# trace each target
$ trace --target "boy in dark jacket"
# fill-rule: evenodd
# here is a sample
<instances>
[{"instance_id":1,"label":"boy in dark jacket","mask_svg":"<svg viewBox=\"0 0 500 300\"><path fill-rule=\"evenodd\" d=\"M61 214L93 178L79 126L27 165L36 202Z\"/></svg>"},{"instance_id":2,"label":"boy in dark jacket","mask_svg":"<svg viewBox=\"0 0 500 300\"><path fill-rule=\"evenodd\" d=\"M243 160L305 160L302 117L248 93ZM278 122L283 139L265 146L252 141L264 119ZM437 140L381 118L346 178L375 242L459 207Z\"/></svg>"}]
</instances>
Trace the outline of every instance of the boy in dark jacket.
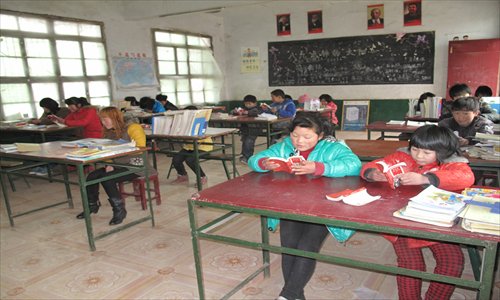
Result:
<instances>
[{"instance_id":1,"label":"boy in dark jacket","mask_svg":"<svg viewBox=\"0 0 500 300\"><path fill-rule=\"evenodd\" d=\"M253 155L254 151L255 141L257 137L260 132L260 128L252 127L251 128L252 124L241 124L240 130L241 134L242 148L241 154L240 161L241 162L246 164L249 158ZM234 115L245 115L249 117L256 117L263 112L261 107L257 105L257 98L253 95L246 95L243 100L244 108L238 108L232 111Z\"/></svg>"}]
</instances>

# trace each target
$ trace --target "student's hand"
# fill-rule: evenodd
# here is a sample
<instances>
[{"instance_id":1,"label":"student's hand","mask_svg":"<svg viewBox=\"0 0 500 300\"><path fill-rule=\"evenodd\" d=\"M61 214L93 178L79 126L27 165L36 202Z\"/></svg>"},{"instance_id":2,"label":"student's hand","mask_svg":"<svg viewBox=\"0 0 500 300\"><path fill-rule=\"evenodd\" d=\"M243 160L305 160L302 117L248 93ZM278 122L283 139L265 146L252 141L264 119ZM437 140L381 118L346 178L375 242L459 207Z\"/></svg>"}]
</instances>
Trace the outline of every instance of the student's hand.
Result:
<instances>
[{"instance_id":1,"label":"student's hand","mask_svg":"<svg viewBox=\"0 0 500 300\"><path fill-rule=\"evenodd\" d=\"M112 166L108 166L108 164L105 168L105 170L108 174L108 172L112 172L114 169L114 167Z\"/></svg>"},{"instance_id":2,"label":"student's hand","mask_svg":"<svg viewBox=\"0 0 500 300\"><path fill-rule=\"evenodd\" d=\"M295 175L299 175L314 174L316 170L316 165L314 161L303 161L302 163L296 164L292 166L292 170Z\"/></svg>"},{"instance_id":3,"label":"student's hand","mask_svg":"<svg viewBox=\"0 0 500 300\"><path fill-rule=\"evenodd\" d=\"M59 123L64 124L64 119L56 116L54 115L49 115L48 117L51 121Z\"/></svg>"},{"instance_id":4,"label":"student's hand","mask_svg":"<svg viewBox=\"0 0 500 300\"><path fill-rule=\"evenodd\" d=\"M262 163L263 169L268 170L273 170L279 167L281 165L272 162L270 161L268 160L270 159L265 159Z\"/></svg>"},{"instance_id":5,"label":"student's hand","mask_svg":"<svg viewBox=\"0 0 500 300\"><path fill-rule=\"evenodd\" d=\"M385 175L379 170L377 169L373 169L366 177L371 180L374 181L387 181L387 179Z\"/></svg>"},{"instance_id":6,"label":"student's hand","mask_svg":"<svg viewBox=\"0 0 500 300\"><path fill-rule=\"evenodd\" d=\"M41 123L41 121L37 119L34 119L29 122L36 125L37 125Z\"/></svg>"},{"instance_id":7,"label":"student's hand","mask_svg":"<svg viewBox=\"0 0 500 300\"><path fill-rule=\"evenodd\" d=\"M402 174L396 177L400 180L399 181L400 185L417 185L430 184L429 179L429 178L421 174L413 172L409 172L409 173Z\"/></svg>"},{"instance_id":8,"label":"student's hand","mask_svg":"<svg viewBox=\"0 0 500 300\"><path fill-rule=\"evenodd\" d=\"M460 147L461 146L465 146L469 144L469 140L466 139L461 137L458 137Z\"/></svg>"},{"instance_id":9,"label":"student's hand","mask_svg":"<svg viewBox=\"0 0 500 300\"><path fill-rule=\"evenodd\" d=\"M275 107L271 108L270 107L271 112L276 113L278 109Z\"/></svg>"}]
</instances>

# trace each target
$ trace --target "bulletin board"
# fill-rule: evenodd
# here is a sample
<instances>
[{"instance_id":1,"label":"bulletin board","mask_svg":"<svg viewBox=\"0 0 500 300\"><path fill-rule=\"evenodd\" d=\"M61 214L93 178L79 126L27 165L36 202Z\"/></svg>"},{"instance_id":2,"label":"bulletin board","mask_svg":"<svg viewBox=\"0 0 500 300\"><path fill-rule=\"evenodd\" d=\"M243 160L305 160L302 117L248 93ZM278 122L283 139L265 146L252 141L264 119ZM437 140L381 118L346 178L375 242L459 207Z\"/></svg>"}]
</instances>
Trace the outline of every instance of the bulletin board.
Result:
<instances>
[{"instance_id":1,"label":"bulletin board","mask_svg":"<svg viewBox=\"0 0 500 300\"><path fill-rule=\"evenodd\" d=\"M342 111L342 123L341 130L346 131L362 131L366 130L366 126L368 122L369 116L369 110L370 100L363 100L361 101L344 101Z\"/></svg>"}]
</instances>

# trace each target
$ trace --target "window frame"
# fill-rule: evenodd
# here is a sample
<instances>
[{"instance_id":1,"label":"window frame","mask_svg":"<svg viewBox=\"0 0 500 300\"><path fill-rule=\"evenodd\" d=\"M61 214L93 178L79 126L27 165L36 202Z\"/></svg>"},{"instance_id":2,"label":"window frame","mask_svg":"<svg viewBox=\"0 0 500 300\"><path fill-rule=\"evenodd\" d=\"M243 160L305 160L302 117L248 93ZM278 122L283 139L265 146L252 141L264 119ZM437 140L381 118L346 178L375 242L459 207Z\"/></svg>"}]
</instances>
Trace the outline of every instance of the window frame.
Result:
<instances>
[{"instance_id":1,"label":"window frame","mask_svg":"<svg viewBox=\"0 0 500 300\"><path fill-rule=\"evenodd\" d=\"M189 91L189 105L195 104L208 104L206 103L214 104L211 102L207 102L204 96L204 103L194 103L194 92L192 86L192 79L216 79L217 75L195 74L191 74L190 57L189 50L193 49L202 50L210 50L211 54L214 55L213 37L209 35L174 29L169 29L151 28L153 52L155 60L155 69L159 83L161 93L164 93L168 95L173 93L171 91L167 92L162 91L161 83L162 79L176 80L185 79L188 81ZM175 74L160 74L160 67L159 65L160 61L158 55L158 47L169 47L174 49ZM155 32L184 35L185 39L184 44L157 42ZM179 74L177 51L178 47L186 50L186 54L187 74ZM210 43L209 47L190 45L188 43L188 36L192 36L209 39ZM175 96L169 98L169 100L176 105L186 105L186 103L179 103L178 96L179 91L176 85L175 90ZM206 92L205 88L201 91ZM174 98L176 100L171 100L170 98Z\"/></svg>"},{"instance_id":2,"label":"window frame","mask_svg":"<svg viewBox=\"0 0 500 300\"><path fill-rule=\"evenodd\" d=\"M83 82L85 89L85 95L67 95L67 97L75 96L79 97L84 96L93 104L90 96L89 83L96 81L103 81L107 82L109 93L109 104L112 105L113 94L113 90L111 82L111 64L109 58L104 29L104 23L97 21L72 18L41 14L21 12L9 10L0 9L0 14L5 15L11 15L17 18L22 17L44 19L47 23L47 33L43 33L6 29L0 30L0 36L5 37L18 38L21 49L21 57L25 75L13 77L1 77L1 84L26 84L28 88L29 102L32 117L40 117L37 110L38 104L41 99L34 99L34 95L33 84L44 83L56 84L58 93L60 99L53 99L59 102L60 106L65 106L64 101L65 97L63 83ZM27 55L26 47L24 39L31 38L48 40L50 45L52 67L54 71L54 76L30 76L29 69L28 59L33 57ZM61 40L74 41L78 42L81 57L79 58L83 74L78 76L61 76L61 70L57 53L56 42ZM84 42L96 42L102 44L105 52L104 59L107 65L107 72L103 75L87 75L83 45ZM70 35L56 34L54 30L56 21L94 25L99 26L101 31L101 37L96 37L77 35ZM10 104L15 104L15 102L8 102L2 101L2 96L0 93L0 119L5 120L6 116L4 106ZM28 102L18 102L16 103L23 104Z\"/></svg>"}]
</instances>

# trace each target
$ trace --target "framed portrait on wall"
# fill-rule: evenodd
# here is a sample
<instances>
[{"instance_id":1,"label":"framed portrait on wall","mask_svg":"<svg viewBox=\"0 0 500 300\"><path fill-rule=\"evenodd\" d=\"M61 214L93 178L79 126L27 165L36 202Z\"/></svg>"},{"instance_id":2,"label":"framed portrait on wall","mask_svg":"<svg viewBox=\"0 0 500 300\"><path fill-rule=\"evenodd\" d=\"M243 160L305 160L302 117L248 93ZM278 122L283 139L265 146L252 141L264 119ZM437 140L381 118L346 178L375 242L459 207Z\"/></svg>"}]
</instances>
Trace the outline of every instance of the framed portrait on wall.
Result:
<instances>
[{"instance_id":1,"label":"framed portrait on wall","mask_svg":"<svg viewBox=\"0 0 500 300\"><path fill-rule=\"evenodd\" d=\"M421 0L412 0L408 1L404 1L404 26L417 26L422 24L422 4Z\"/></svg>"},{"instance_id":2,"label":"framed portrait on wall","mask_svg":"<svg viewBox=\"0 0 500 300\"><path fill-rule=\"evenodd\" d=\"M319 33L323 32L322 17L322 11L318 10L320 11L312 11L308 12L308 32L311 33Z\"/></svg>"},{"instance_id":3,"label":"framed portrait on wall","mask_svg":"<svg viewBox=\"0 0 500 300\"><path fill-rule=\"evenodd\" d=\"M384 5L382 4L378 4L374 5L368 5L367 8L367 26L368 30L385 28L384 27Z\"/></svg>"},{"instance_id":4,"label":"framed portrait on wall","mask_svg":"<svg viewBox=\"0 0 500 300\"><path fill-rule=\"evenodd\" d=\"M291 27L290 18L290 14L281 14L276 16L277 28L277 34L278 36L289 35L291 34Z\"/></svg>"},{"instance_id":5,"label":"framed portrait on wall","mask_svg":"<svg viewBox=\"0 0 500 300\"><path fill-rule=\"evenodd\" d=\"M341 130L348 131L365 131L366 127L369 117L369 108L370 100L363 100L361 101L344 101L343 105L342 118L342 123Z\"/></svg>"}]
</instances>

